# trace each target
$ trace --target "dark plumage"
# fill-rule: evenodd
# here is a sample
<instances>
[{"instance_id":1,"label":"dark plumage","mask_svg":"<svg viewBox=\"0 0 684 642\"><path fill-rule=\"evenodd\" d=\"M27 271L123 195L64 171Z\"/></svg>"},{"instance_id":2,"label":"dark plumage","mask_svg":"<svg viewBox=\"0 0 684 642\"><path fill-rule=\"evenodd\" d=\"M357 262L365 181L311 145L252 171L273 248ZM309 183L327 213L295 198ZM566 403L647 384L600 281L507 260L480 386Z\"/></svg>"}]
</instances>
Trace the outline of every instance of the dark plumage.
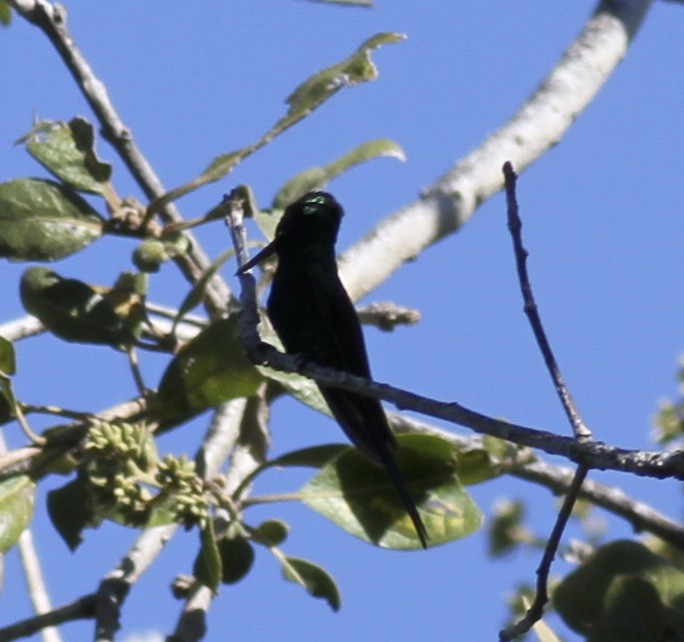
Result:
<instances>
[{"instance_id":1,"label":"dark plumage","mask_svg":"<svg viewBox=\"0 0 684 642\"><path fill-rule=\"evenodd\" d=\"M275 253L278 257L278 265L274 275L267 307L270 319L287 352L302 355L315 363L367 378L371 377L364 339L355 309L338 276L334 248L343 212L342 208L330 194L323 192L310 192L287 207L278 225L274 241L238 270L244 272ZM350 439L368 459L385 468L412 520L423 546L427 548L427 532L392 453L396 448L396 442L380 402L373 398L342 390L318 385L335 418Z\"/></svg>"}]
</instances>

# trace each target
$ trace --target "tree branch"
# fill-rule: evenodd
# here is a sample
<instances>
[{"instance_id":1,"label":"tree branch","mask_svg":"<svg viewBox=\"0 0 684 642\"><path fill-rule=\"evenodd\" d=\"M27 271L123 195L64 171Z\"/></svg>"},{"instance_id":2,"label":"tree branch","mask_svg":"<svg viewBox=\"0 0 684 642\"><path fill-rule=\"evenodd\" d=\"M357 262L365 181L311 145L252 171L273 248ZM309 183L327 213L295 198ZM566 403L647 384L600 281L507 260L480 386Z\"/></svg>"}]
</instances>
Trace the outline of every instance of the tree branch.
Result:
<instances>
[{"instance_id":1,"label":"tree branch","mask_svg":"<svg viewBox=\"0 0 684 642\"><path fill-rule=\"evenodd\" d=\"M46 0L9 0L18 14L43 31L61 58L100 123L103 137L108 140L117 152L146 196L152 201L165 194L166 190L152 167L135 143L131 130L125 125L111 101L105 85L95 74L67 28L65 9L60 5L52 4ZM195 283L211 263L193 237L186 232L191 241L187 253L180 253L173 258L190 282ZM208 285L206 293L210 311L217 313L227 310L231 296L227 285L218 277L214 277ZM164 222L180 222L182 218L173 204L167 204L159 213Z\"/></svg>"},{"instance_id":2,"label":"tree branch","mask_svg":"<svg viewBox=\"0 0 684 642\"><path fill-rule=\"evenodd\" d=\"M680 521L671 519L646 504L633 500L620 488L609 486L590 480L585 480L579 496L588 500L607 511L628 521L637 532L646 530L675 547L684 550L684 526ZM545 461L531 451L526 449L518 452L513 460L504 460L499 463L502 472L521 479L533 482L548 489L556 495L566 493L572 481L575 472L568 467L556 466ZM426 434L438 436L450 442L459 450L485 447L480 436L461 436L427 423L400 414L388 412L393 430L399 433Z\"/></svg>"},{"instance_id":3,"label":"tree branch","mask_svg":"<svg viewBox=\"0 0 684 642\"><path fill-rule=\"evenodd\" d=\"M402 410L411 410L486 434L563 457L593 469L627 472L646 477L684 479L684 452L655 452L628 450L600 442L578 443L575 439L493 418L467 408L455 402L446 402L433 399L408 391L310 363L305 363L296 355L289 355L279 352L272 346L261 341L254 326L248 328L243 325L243 330L246 340L243 345L248 356L253 363L266 365L277 370L301 374L325 385L355 392L390 402ZM242 282L250 280L254 288L254 279L250 274L240 276Z\"/></svg>"},{"instance_id":4,"label":"tree branch","mask_svg":"<svg viewBox=\"0 0 684 642\"><path fill-rule=\"evenodd\" d=\"M387 217L340 257L340 276L352 300L357 300L376 288L405 263L442 238L459 230L481 204L502 188L501 163L508 158L521 172L551 147L557 144L579 115L589 104L625 54L630 43L651 4L651 0L603 0L576 39L539 87L510 120L457 163L441 178L423 191L419 200L409 204Z\"/></svg>"},{"instance_id":5,"label":"tree branch","mask_svg":"<svg viewBox=\"0 0 684 642\"><path fill-rule=\"evenodd\" d=\"M96 637L97 642L107 642L114 639L114 635L119 626L119 616L121 607L131 587L149 567L179 527L176 523L149 529L143 532L134 545L118 564L103 579L97 592ZM217 410L209 430L203 441L196 458L205 478L209 479L217 475L221 467L241 437L241 426L247 402L243 397L221 405Z\"/></svg>"},{"instance_id":6,"label":"tree branch","mask_svg":"<svg viewBox=\"0 0 684 642\"><path fill-rule=\"evenodd\" d=\"M524 616L511 626L499 632L499 640L508 641L526 633L531 629L533 625L541 619L544 608L548 602L548 576L563 533L588 471L585 466L580 465L575 472L549 538L544 549L543 557L537 570L537 580L535 598L532 604L527 610Z\"/></svg>"},{"instance_id":7,"label":"tree branch","mask_svg":"<svg viewBox=\"0 0 684 642\"><path fill-rule=\"evenodd\" d=\"M80 598L75 601L55 609L47 613L26 619L0 629L0 642L6 642L35 634L45 628L80 619L89 619L93 617L95 608L95 594L90 594Z\"/></svg>"},{"instance_id":8,"label":"tree branch","mask_svg":"<svg viewBox=\"0 0 684 642\"><path fill-rule=\"evenodd\" d=\"M383 331L393 331L397 325L412 325L419 322L420 318L420 312L416 309L398 305L392 302L376 302L356 310L360 322L365 325L372 325Z\"/></svg>"},{"instance_id":9,"label":"tree branch","mask_svg":"<svg viewBox=\"0 0 684 642\"><path fill-rule=\"evenodd\" d=\"M19 550L30 596L35 612L40 615L52 611L50 600L44 580L39 558L35 548L31 529L27 528L21 533L18 543ZM53 627L47 627L42 630L43 642L61 642L61 637L57 629Z\"/></svg>"},{"instance_id":10,"label":"tree branch","mask_svg":"<svg viewBox=\"0 0 684 642\"><path fill-rule=\"evenodd\" d=\"M582 498L589 500L594 504L628 521L636 532L647 531L680 550L684 550L684 527L681 522L666 517L646 504L632 499L620 488L607 486L591 480L585 480L579 495ZM565 493L570 485L574 472L568 468L555 466L541 460L534 462L511 466L506 472L521 479L534 482L544 486L556 494Z\"/></svg>"},{"instance_id":11,"label":"tree branch","mask_svg":"<svg viewBox=\"0 0 684 642\"><path fill-rule=\"evenodd\" d=\"M516 192L516 182L517 176L510 161L506 161L503 167L505 182L507 205L508 225L512 238L518 276L524 303L524 311L527 316L536 340L562 406L570 423L574 435L577 440L585 440L591 438L591 433L584 423L566 385L543 326L534 297L526 264L528 253L523 244L521 231L522 227L522 222L519 216Z\"/></svg>"},{"instance_id":12,"label":"tree branch","mask_svg":"<svg viewBox=\"0 0 684 642\"><path fill-rule=\"evenodd\" d=\"M269 344L261 341L257 328L259 317L256 296L256 282L250 271L239 274L241 288L240 339L248 357L255 364L268 366L280 371L297 373L323 384L391 402L400 410L411 410L469 428L479 433L486 434L565 457L591 469L611 469L659 479L671 477L684 480L684 453L649 452L628 450L598 442L580 443L574 439L492 418L453 402L442 402L404 390L304 361L298 356L281 353ZM240 264L247 262L246 235L241 215L242 207L240 194L234 193L224 199L223 204L227 212L226 220Z\"/></svg>"}]
</instances>

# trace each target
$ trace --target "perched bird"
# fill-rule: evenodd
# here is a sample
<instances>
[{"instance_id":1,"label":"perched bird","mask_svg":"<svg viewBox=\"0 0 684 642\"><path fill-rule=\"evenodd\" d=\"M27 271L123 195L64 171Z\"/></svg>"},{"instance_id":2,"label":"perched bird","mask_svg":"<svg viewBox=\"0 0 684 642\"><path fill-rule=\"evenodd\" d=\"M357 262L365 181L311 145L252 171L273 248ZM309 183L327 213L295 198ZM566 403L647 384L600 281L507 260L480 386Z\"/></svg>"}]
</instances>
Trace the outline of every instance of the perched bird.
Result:
<instances>
[{"instance_id":1,"label":"perched bird","mask_svg":"<svg viewBox=\"0 0 684 642\"><path fill-rule=\"evenodd\" d=\"M367 378L371 376L362 330L353 304L339 279L334 248L343 212L337 201L328 193L316 191L308 193L287 207L277 227L274 240L249 261L240 267L238 273L243 273L276 253L278 261L267 304L268 315L287 352L291 354L301 354L314 363ZM377 399L319 384L319 388L334 417L357 448L370 460L386 470L414 525L423 547L427 549L427 532L393 455L397 444L381 405Z\"/></svg>"}]
</instances>

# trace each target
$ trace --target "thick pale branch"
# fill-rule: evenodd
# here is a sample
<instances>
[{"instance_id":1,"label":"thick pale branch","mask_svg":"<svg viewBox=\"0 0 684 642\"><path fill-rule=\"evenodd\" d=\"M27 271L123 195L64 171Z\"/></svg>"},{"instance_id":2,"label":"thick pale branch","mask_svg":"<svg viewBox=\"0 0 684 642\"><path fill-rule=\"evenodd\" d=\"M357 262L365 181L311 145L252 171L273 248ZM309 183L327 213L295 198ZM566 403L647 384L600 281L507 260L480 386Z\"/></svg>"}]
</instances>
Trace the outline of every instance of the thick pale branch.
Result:
<instances>
[{"instance_id":1,"label":"thick pale branch","mask_svg":"<svg viewBox=\"0 0 684 642\"><path fill-rule=\"evenodd\" d=\"M501 189L503 184L500 168L505 160L510 160L519 171L523 170L559 141L578 116L589 104L625 54L632 38L651 4L651 0L604 0L559 62L534 93L508 122L450 169L448 173L422 192L421 198L390 215L340 257L341 277L352 299L357 300L376 288L407 261L413 259L429 246L460 228L471 216L479 205Z\"/></svg>"}]
</instances>

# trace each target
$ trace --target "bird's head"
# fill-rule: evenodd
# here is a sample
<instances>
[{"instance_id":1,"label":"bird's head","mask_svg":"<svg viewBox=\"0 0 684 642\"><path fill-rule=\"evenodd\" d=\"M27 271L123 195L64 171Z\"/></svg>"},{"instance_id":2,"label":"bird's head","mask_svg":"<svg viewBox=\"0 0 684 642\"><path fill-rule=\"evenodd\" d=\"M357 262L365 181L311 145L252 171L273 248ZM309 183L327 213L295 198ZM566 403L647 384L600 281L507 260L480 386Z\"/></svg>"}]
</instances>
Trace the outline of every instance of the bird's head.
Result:
<instances>
[{"instance_id":1,"label":"bird's head","mask_svg":"<svg viewBox=\"0 0 684 642\"><path fill-rule=\"evenodd\" d=\"M274 240L250 260L239 268L238 275L262 262L273 255L289 251L296 252L314 243L334 247L343 214L343 209L331 194L320 191L311 191L287 206L277 226Z\"/></svg>"}]
</instances>

